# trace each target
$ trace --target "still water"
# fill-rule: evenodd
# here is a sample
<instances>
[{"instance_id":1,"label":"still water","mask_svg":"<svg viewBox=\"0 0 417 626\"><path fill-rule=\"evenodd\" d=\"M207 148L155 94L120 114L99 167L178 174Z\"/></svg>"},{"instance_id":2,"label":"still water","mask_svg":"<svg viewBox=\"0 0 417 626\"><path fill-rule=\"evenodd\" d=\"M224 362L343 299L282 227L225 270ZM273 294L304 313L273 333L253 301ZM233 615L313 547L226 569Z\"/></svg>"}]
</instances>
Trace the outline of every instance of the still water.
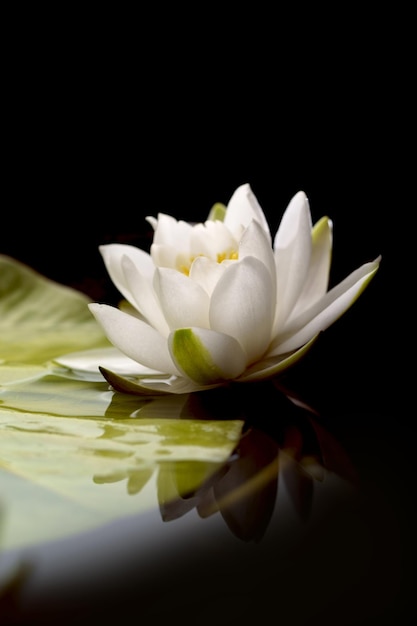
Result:
<instances>
[{"instance_id":1,"label":"still water","mask_svg":"<svg viewBox=\"0 0 417 626\"><path fill-rule=\"evenodd\" d=\"M375 415L347 416L320 412L278 384L270 383L184 396L143 400L109 390L107 384L65 380L49 375L10 387L1 394L1 427L0 500L1 504L0 599L0 624L86 624L95 619L104 624L122 619L148 623L219 624L406 624L409 612L405 601L410 583L406 553L408 524L400 504L405 490L396 483L404 459ZM83 406L74 402L80 385L83 389Z\"/></svg>"}]
</instances>

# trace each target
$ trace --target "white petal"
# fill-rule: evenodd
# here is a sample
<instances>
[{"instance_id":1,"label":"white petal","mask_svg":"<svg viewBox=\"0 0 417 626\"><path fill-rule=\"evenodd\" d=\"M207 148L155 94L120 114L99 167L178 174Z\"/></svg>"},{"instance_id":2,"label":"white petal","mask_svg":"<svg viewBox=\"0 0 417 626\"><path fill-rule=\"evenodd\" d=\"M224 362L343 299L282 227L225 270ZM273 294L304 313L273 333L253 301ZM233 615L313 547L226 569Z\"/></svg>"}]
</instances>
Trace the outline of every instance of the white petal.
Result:
<instances>
[{"instance_id":1,"label":"white petal","mask_svg":"<svg viewBox=\"0 0 417 626\"><path fill-rule=\"evenodd\" d=\"M295 304L304 285L309 268L312 244L311 237L312 224L308 200L304 192L298 192L291 200L283 216L274 240L274 248L277 273L277 314L274 328L279 329L284 323Z\"/></svg>"},{"instance_id":2,"label":"white petal","mask_svg":"<svg viewBox=\"0 0 417 626\"><path fill-rule=\"evenodd\" d=\"M288 328L284 329L284 335L276 337L268 355L277 355L292 351L308 341L319 332L323 331L336 321L355 301L372 279L379 267L380 256L375 261L365 264L353 272L340 283L329 291L318 302L292 322Z\"/></svg>"},{"instance_id":3,"label":"white petal","mask_svg":"<svg viewBox=\"0 0 417 626\"><path fill-rule=\"evenodd\" d=\"M170 334L169 343L171 355L179 370L186 376L198 384L209 385L223 380L234 379L245 370L246 356L238 342L233 337L207 329L197 328L182 328Z\"/></svg>"},{"instance_id":4,"label":"white petal","mask_svg":"<svg viewBox=\"0 0 417 626\"><path fill-rule=\"evenodd\" d=\"M142 275L149 280L151 280L155 269L154 263L148 253L137 247L125 244L109 244L98 246L108 273L112 281L116 287L125 298L133 304L131 301L130 290L127 284L125 275L122 268L122 257L126 256L131 260L132 264L139 268Z\"/></svg>"},{"instance_id":5,"label":"white petal","mask_svg":"<svg viewBox=\"0 0 417 626\"><path fill-rule=\"evenodd\" d=\"M240 238L241 227L246 228L253 219L258 222L270 238L270 233L269 226L263 211L249 184L243 184L236 189L228 203L224 223L237 238Z\"/></svg>"},{"instance_id":6,"label":"white petal","mask_svg":"<svg viewBox=\"0 0 417 626\"><path fill-rule=\"evenodd\" d=\"M154 231L156 230L158 222L158 220L156 217L152 216L148 216L145 218L152 227Z\"/></svg>"},{"instance_id":7,"label":"white petal","mask_svg":"<svg viewBox=\"0 0 417 626\"><path fill-rule=\"evenodd\" d=\"M190 253L191 257L196 257L199 255L204 255L216 261L218 260L218 254L227 253L231 251L237 252L237 242L228 228L221 221L208 221L203 224L198 224L193 227L190 242Z\"/></svg>"},{"instance_id":8,"label":"white petal","mask_svg":"<svg viewBox=\"0 0 417 626\"><path fill-rule=\"evenodd\" d=\"M172 246L179 248L184 247L188 247L190 234L192 228L190 224L182 220L178 221L170 215L159 213L157 222L151 220L151 223L154 227L155 230L153 239L153 243Z\"/></svg>"},{"instance_id":9,"label":"white petal","mask_svg":"<svg viewBox=\"0 0 417 626\"><path fill-rule=\"evenodd\" d=\"M332 223L329 218L323 217L314 226L312 232L312 249L310 265L306 280L303 289L291 315L292 319L318 301L327 292L331 264L332 244Z\"/></svg>"},{"instance_id":10,"label":"white petal","mask_svg":"<svg viewBox=\"0 0 417 626\"><path fill-rule=\"evenodd\" d=\"M178 271L167 268L159 268L155 274L154 287L159 299L160 305L170 329L174 329L191 326L209 327L208 315L209 307L209 297L206 291L197 283L188 277Z\"/></svg>"},{"instance_id":11,"label":"white petal","mask_svg":"<svg viewBox=\"0 0 417 626\"><path fill-rule=\"evenodd\" d=\"M276 284L276 271L273 251L269 240L265 232L257 222L252 222L244 232L239 245L239 259L242 259L248 256L253 256L262 262L270 272L272 282L275 290Z\"/></svg>"},{"instance_id":12,"label":"white petal","mask_svg":"<svg viewBox=\"0 0 417 626\"><path fill-rule=\"evenodd\" d=\"M272 296L273 291L270 274L263 263L253 257L246 257L241 261L237 261L229 265L213 291L210 307L210 327L219 332L235 337L247 353L249 363L258 359L265 351L271 339L271 332L274 302Z\"/></svg>"},{"instance_id":13,"label":"white petal","mask_svg":"<svg viewBox=\"0 0 417 626\"><path fill-rule=\"evenodd\" d=\"M123 272L130 295L130 301L140 312L149 323L153 327L164 336L168 336L169 332L169 328L162 311L152 285L138 270L130 258L124 257L122 261Z\"/></svg>"},{"instance_id":14,"label":"white petal","mask_svg":"<svg viewBox=\"0 0 417 626\"><path fill-rule=\"evenodd\" d=\"M146 323L114 307L105 304L89 303L89 309L102 326L105 333L110 342L128 357L149 368L161 372L178 375L178 371L175 367L170 356L166 339L158 332Z\"/></svg>"},{"instance_id":15,"label":"white petal","mask_svg":"<svg viewBox=\"0 0 417 626\"><path fill-rule=\"evenodd\" d=\"M112 346L107 348L100 348L74 352L65 354L53 360L53 362L72 371L85 374L92 373L97 375L99 366L102 366L122 375L149 375L157 372L156 371L145 367L137 362L128 357L115 347Z\"/></svg>"},{"instance_id":16,"label":"white petal","mask_svg":"<svg viewBox=\"0 0 417 626\"><path fill-rule=\"evenodd\" d=\"M209 296L211 295L218 281L226 269L226 265L223 263L218 263L206 257L201 256L196 258L193 262L190 269L189 277L200 285L206 291Z\"/></svg>"},{"instance_id":17,"label":"white petal","mask_svg":"<svg viewBox=\"0 0 417 626\"><path fill-rule=\"evenodd\" d=\"M176 246L172 245L165 245L152 243L150 249L150 254L152 258L153 262L156 267L161 267L178 268L178 258L181 253ZM184 259L189 256L183 253Z\"/></svg>"},{"instance_id":18,"label":"white petal","mask_svg":"<svg viewBox=\"0 0 417 626\"><path fill-rule=\"evenodd\" d=\"M215 243L216 245L215 239L212 238L204 224L200 223L193 226L192 232L190 238L190 245L189 249L190 255L190 259L200 255L207 256L211 258L215 258L216 250Z\"/></svg>"}]
</instances>

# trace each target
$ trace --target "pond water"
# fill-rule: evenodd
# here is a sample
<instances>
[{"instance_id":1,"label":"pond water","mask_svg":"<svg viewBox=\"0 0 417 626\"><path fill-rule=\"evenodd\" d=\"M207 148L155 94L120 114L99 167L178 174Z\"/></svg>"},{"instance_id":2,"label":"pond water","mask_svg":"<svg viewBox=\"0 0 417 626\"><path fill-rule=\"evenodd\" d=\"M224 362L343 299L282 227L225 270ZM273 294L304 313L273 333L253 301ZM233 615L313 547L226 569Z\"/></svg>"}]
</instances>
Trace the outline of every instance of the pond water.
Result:
<instances>
[{"instance_id":1,"label":"pond water","mask_svg":"<svg viewBox=\"0 0 417 626\"><path fill-rule=\"evenodd\" d=\"M321 413L273 383L185 396L143 400L109 390L106 384L65 380L48 375L9 388L1 394L1 450L0 489L2 536L0 559L0 615L4 624L73 624L133 619L147 623L222 624L388 624L394 618L404 625L407 611L403 598L408 586L404 513L397 479L405 461L378 414L339 414ZM76 405L80 387L84 389L83 402Z\"/></svg>"}]
</instances>

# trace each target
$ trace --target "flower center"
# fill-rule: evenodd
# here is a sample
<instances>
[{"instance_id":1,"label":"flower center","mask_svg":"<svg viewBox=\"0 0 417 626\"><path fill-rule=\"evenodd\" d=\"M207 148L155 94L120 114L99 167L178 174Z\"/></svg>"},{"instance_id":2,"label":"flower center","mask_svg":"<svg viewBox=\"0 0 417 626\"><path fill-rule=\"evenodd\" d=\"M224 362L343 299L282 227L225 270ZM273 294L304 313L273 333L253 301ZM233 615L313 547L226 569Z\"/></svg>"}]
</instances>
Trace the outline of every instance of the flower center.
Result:
<instances>
[{"instance_id":1,"label":"flower center","mask_svg":"<svg viewBox=\"0 0 417 626\"><path fill-rule=\"evenodd\" d=\"M234 249L230 249L230 250L218 253L217 254L215 259L217 263L221 263L226 260L238 260L238 251ZM178 269L187 276L189 275L190 269L193 262L197 256L208 256L203 254L199 254L191 257L185 263L183 258L178 266Z\"/></svg>"},{"instance_id":2,"label":"flower center","mask_svg":"<svg viewBox=\"0 0 417 626\"><path fill-rule=\"evenodd\" d=\"M225 260L237 260L238 258L238 252L235 250L231 250L227 252L218 253L217 256L217 262L220 263L224 261Z\"/></svg>"}]
</instances>

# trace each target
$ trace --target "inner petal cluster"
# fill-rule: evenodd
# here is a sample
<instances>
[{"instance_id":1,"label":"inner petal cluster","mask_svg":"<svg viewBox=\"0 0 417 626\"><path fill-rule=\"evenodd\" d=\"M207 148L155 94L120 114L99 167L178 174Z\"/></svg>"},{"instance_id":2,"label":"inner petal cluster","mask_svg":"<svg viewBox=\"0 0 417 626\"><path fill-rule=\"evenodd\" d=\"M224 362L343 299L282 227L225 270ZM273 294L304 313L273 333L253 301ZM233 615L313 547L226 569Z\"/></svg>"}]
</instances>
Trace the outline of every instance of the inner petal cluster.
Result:
<instances>
[{"instance_id":1,"label":"inner petal cluster","mask_svg":"<svg viewBox=\"0 0 417 626\"><path fill-rule=\"evenodd\" d=\"M196 258L200 257L211 258L207 255L203 253L199 253L201 254L194 255L187 258L185 255L181 255L177 258L176 269L187 276L189 276L191 267ZM230 249L219 252L216 254L214 260L219 264L225 261L233 261L238 260L239 254L237 250L231 247Z\"/></svg>"}]
</instances>

